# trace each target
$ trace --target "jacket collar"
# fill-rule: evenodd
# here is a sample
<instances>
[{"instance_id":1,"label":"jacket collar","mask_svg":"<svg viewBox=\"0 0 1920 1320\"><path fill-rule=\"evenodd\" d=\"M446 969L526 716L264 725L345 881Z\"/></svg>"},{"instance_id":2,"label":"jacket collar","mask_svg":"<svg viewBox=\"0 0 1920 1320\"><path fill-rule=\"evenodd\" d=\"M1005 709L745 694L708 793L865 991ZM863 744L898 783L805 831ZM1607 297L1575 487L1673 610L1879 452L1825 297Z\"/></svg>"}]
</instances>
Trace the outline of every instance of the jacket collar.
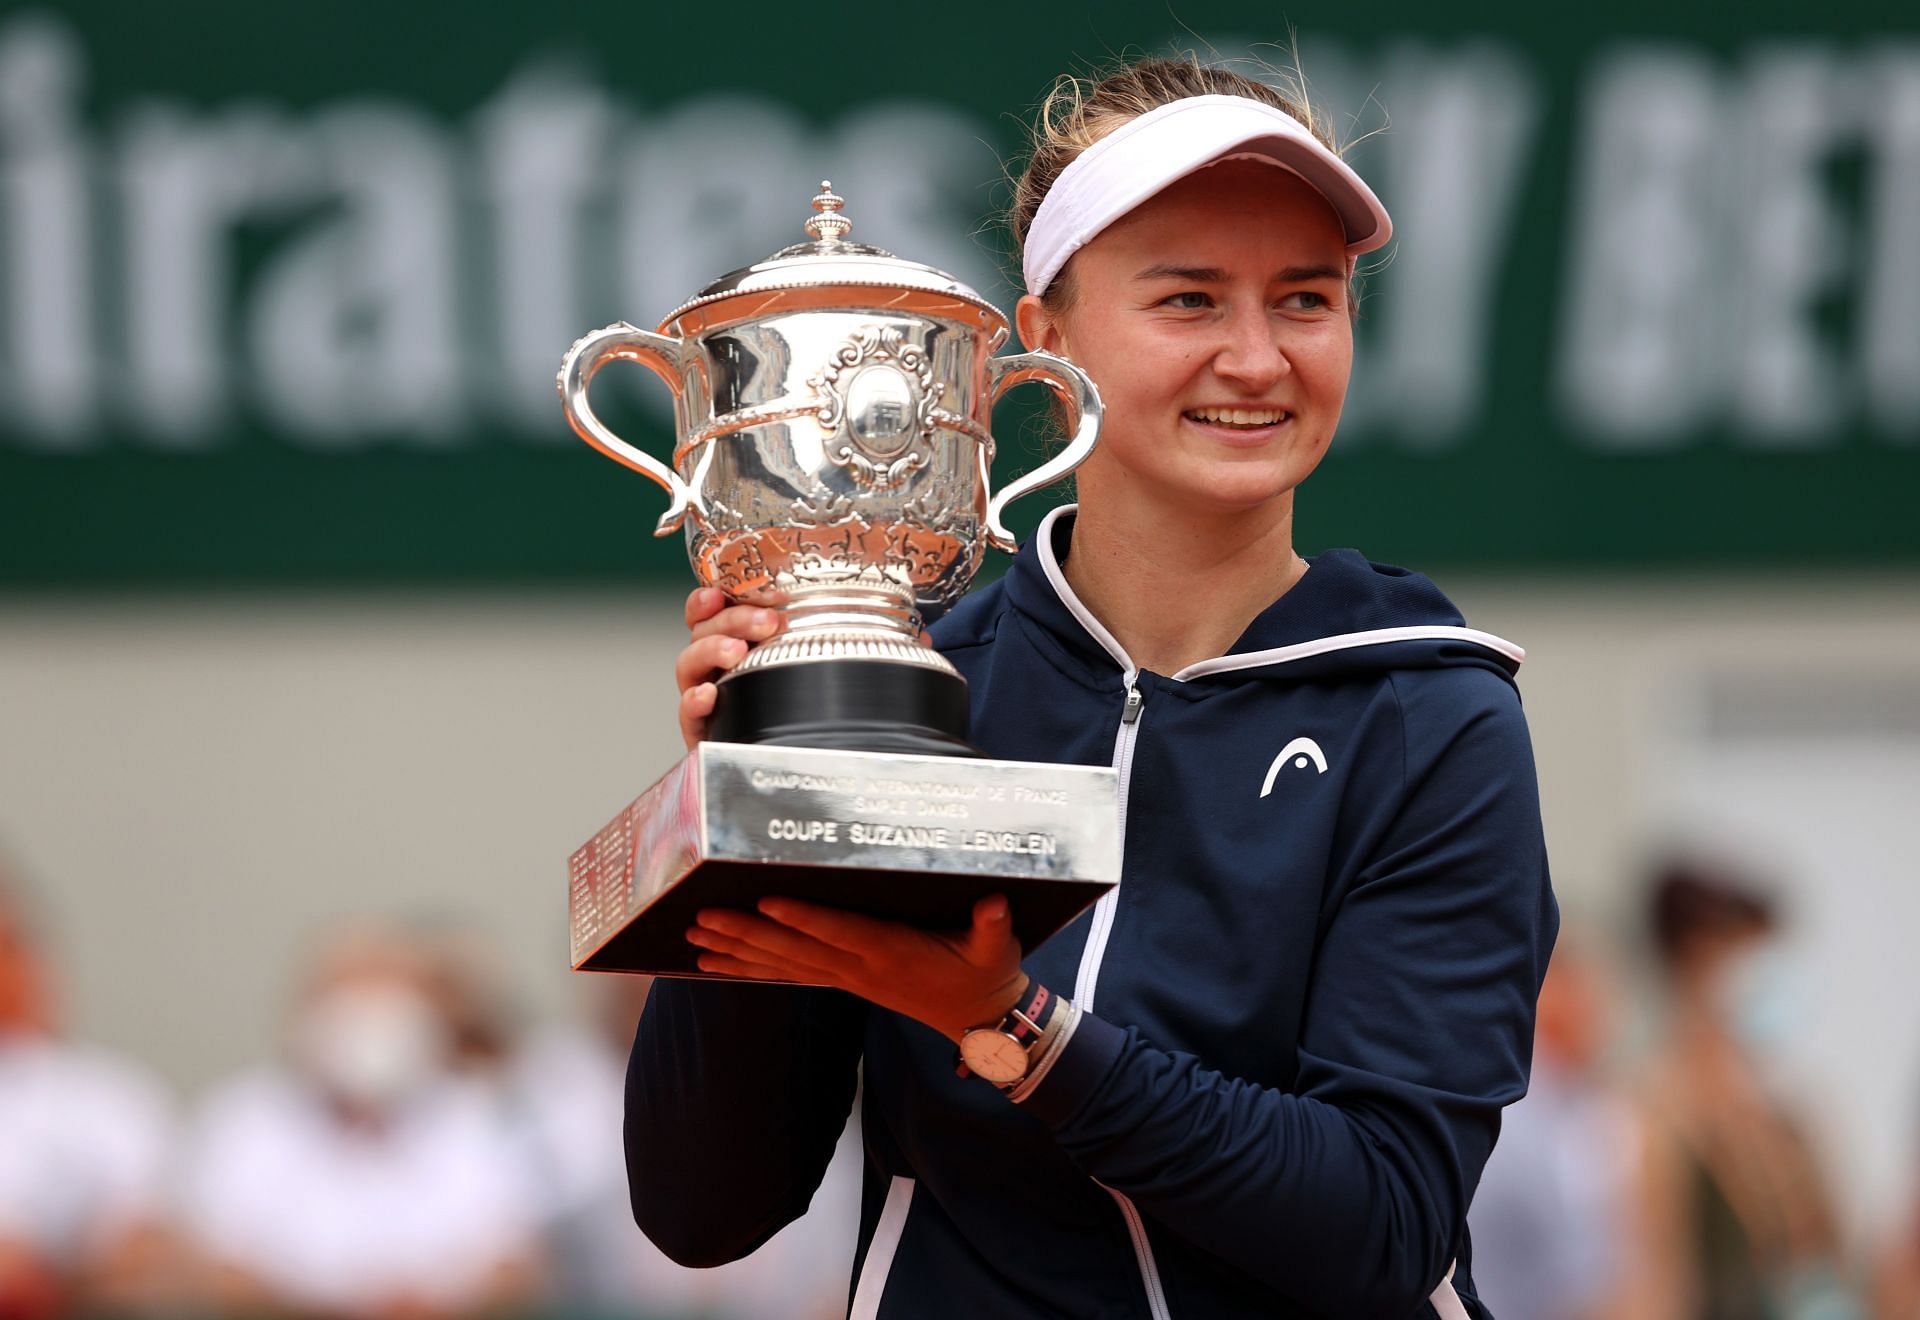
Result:
<instances>
[{"instance_id":1,"label":"jacket collar","mask_svg":"<svg viewBox=\"0 0 1920 1320\"><path fill-rule=\"evenodd\" d=\"M1257 616L1224 656L1198 662L1169 677L1181 681L1258 669L1332 654L1436 644L1489 653L1509 674L1524 658L1524 650L1495 636L1465 627L1461 614L1427 577L1407 570L1371 563L1355 550L1334 550L1309 558L1309 569L1288 591ZM1062 567L1069 548L1076 504L1051 510L1006 575L1009 602L1041 630L1059 660L1099 686L1131 681L1138 669L1119 642L1072 591Z\"/></svg>"}]
</instances>

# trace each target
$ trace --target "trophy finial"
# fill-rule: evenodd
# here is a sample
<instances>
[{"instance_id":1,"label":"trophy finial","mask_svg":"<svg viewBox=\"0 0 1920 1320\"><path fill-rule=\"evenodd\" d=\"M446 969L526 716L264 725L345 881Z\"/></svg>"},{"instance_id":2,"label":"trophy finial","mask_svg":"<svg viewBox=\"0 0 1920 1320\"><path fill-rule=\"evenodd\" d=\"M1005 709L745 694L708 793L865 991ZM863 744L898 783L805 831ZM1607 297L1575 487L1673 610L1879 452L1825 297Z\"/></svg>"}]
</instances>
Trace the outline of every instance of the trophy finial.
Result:
<instances>
[{"instance_id":1,"label":"trophy finial","mask_svg":"<svg viewBox=\"0 0 1920 1320\"><path fill-rule=\"evenodd\" d=\"M817 214L806 221L804 228L815 239L824 242L835 242L844 237L852 228L852 220L840 213L845 204L844 198L834 194L830 180L823 180L820 185L820 193L812 199L812 205Z\"/></svg>"}]
</instances>

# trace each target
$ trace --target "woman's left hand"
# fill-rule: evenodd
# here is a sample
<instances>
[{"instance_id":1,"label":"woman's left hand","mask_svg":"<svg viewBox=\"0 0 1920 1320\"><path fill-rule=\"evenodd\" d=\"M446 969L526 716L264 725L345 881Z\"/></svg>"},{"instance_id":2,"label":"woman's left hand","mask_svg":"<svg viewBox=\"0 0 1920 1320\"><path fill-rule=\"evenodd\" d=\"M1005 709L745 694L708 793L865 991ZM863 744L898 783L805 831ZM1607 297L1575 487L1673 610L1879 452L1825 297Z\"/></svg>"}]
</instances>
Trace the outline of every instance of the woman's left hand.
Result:
<instances>
[{"instance_id":1,"label":"woman's left hand","mask_svg":"<svg viewBox=\"0 0 1920 1320\"><path fill-rule=\"evenodd\" d=\"M975 903L970 928L945 934L777 896L759 901L757 914L726 909L702 910L685 938L704 950L697 962L702 971L750 979L796 981L836 987L927 1024L957 1042L967 1028L997 1023L1022 995L1028 979L1020 969L1021 950L1013 932L1006 899L995 894Z\"/></svg>"}]
</instances>

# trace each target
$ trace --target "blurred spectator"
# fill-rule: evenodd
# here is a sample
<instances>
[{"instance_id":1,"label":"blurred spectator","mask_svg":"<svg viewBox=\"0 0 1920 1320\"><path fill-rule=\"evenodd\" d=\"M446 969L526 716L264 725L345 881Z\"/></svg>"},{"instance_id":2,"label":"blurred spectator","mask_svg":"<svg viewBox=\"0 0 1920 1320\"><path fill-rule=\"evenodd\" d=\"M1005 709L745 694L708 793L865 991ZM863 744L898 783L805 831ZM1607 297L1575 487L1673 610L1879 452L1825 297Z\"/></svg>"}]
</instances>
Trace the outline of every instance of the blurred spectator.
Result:
<instances>
[{"instance_id":1,"label":"blurred spectator","mask_svg":"<svg viewBox=\"0 0 1920 1320\"><path fill-rule=\"evenodd\" d=\"M1498 1143L1483 1175L1470 1212L1475 1282L1493 1315L1530 1320L1593 1320L1634 1314L1621 1306L1623 1282L1632 1268L1632 1170L1639 1141L1636 1110L1605 1075L1604 1064L1615 1021L1612 986L1597 958L1578 938L1562 933L1539 999L1531 1082L1527 1096L1505 1113Z\"/></svg>"},{"instance_id":2,"label":"blurred spectator","mask_svg":"<svg viewBox=\"0 0 1920 1320\"><path fill-rule=\"evenodd\" d=\"M493 1091L508 1084L517 1045L518 1020L511 988L501 970L509 961L493 939L480 929L454 917L422 922L412 927L417 933L427 960L430 994L448 1029L448 1064L454 1072Z\"/></svg>"},{"instance_id":3,"label":"blurred spectator","mask_svg":"<svg viewBox=\"0 0 1920 1320\"><path fill-rule=\"evenodd\" d=\"M162 1224L162 1183L171 1137L171 1112L160 1087L144 1071L106 1052L61 1038L51 973L27 913L21 885L0 864L0 1314L12 1320L34 1320L81 1310L129 1312L164 1303L169 1254Z\"/></svg>"},{"instance_id":4,"label":"blurred spectator","mask_svg":"<svg viewBox=\"0 0 1920 1320\"><path fill-rule=\"evenodd\" d=\"M287 1062L227 1083L206 1105L187 1172L187 1218L210 1262L213 1297L230 1310L406 1318L522 1308L534 1294L538 1260L532 1188L490 1097L451 1072L454 1029L441 1010L434 965L421 942L393 929L369 928L344 933L323 945L298 997L289 1027Z\"/></svg>"},{"instance_id":5,"label":"blurred spectator","mask_svg":"<svg viewBox=\"0 0 1920 1320\"><path fill-rule=\"evenodd\" d=\"M629 1049L651 977L594 975L582 981L589 1012L590 1030L545 1030L530 1041L516 1066L517 1087L549 1195L545 1203L556 1290L553 1301L573 1314L701 1317L705 1320L839 1320L846 1312L859 1212L860 1148L856 1124L851 1122L805 1218L790 1225L746 1259L714 1269L686 1269L667 1259L633 1224L621 1148L622 1098Z\"/></svg>"},{"instance_id":6,"label":"blurred spectator","mask_svg":"<svg viewBox=\"0 0 1920 1320\"><path fill-rule=\"evenodd\" d=\"M1673 862L1659 871L1649 897L1648 926L1669 994L1668 1035L1647 1070L1641 1199L1645 1270L1629 1314L1654 1320L1847 1320L1864 1314L1844 1269L1836 1219L1816 1154L1774 1084L1773 1056L1793 1022L1795 985L1779 951L1780 915L1768 894L1732 870L1692 862Z\"/></svg>"},{"instance_id":7,"label":"blurred spectator","mask_svg":"<svg viewBox=\"0 0 1920 1320\"><path fill-rule=\"evenodd\" d=\"M1881 1264L1877 1312L1880 1320L1920 1320L1920 1182L1917 1181L1909 1215L1901 1221L1898 1234L1891 1242Z\"/></svg>"}]
</instances>

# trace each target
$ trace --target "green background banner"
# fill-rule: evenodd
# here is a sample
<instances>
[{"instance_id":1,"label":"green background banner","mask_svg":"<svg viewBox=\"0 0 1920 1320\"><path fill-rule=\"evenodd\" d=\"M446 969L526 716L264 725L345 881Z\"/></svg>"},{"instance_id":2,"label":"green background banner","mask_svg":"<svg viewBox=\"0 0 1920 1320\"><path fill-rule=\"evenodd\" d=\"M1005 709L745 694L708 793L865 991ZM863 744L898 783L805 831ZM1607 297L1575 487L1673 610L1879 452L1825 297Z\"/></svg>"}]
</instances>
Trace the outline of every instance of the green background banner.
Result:
<instances>
[{"instance_id":1,"label":"green background banner","mask_svg":"<svg viewBox=\"0 0 1920 1320\"><path fill-rule=\"evenodd\" d=\"M0 14L0 587L16 590L143 586L688 581L680 541L648 537L665 496L576 442L560 416L551 375L573 337L616 318L648 324L712 277L797 239L816 181L831 176L862 239L952 270L1010 309L1010 263L994 219L1029 113L1053 75L1131 52L1197 48L1230 60L1290 64L1287 21L1266 4L1214 5L1175 14L1163 3L958 8L612 5L474 7L454 3L158 6L96 2ZM1314 91L1367 176L1397 217L1398 244L1368 284L1353 391L1333 453L1299 498L1301 546L1358 545L1380 560L1520 570L1813 566L1920 562L1920 23L1890 26L1897 6L1846 0L1819 8L1611 5L1598 12L1392 4L1291 14ZM663 391L636 369L607 409L636 441L669 448ZM1022 404L1000 414L1001 478L1038 461L1044 437Z\"/></svg>"}]
</instances>

